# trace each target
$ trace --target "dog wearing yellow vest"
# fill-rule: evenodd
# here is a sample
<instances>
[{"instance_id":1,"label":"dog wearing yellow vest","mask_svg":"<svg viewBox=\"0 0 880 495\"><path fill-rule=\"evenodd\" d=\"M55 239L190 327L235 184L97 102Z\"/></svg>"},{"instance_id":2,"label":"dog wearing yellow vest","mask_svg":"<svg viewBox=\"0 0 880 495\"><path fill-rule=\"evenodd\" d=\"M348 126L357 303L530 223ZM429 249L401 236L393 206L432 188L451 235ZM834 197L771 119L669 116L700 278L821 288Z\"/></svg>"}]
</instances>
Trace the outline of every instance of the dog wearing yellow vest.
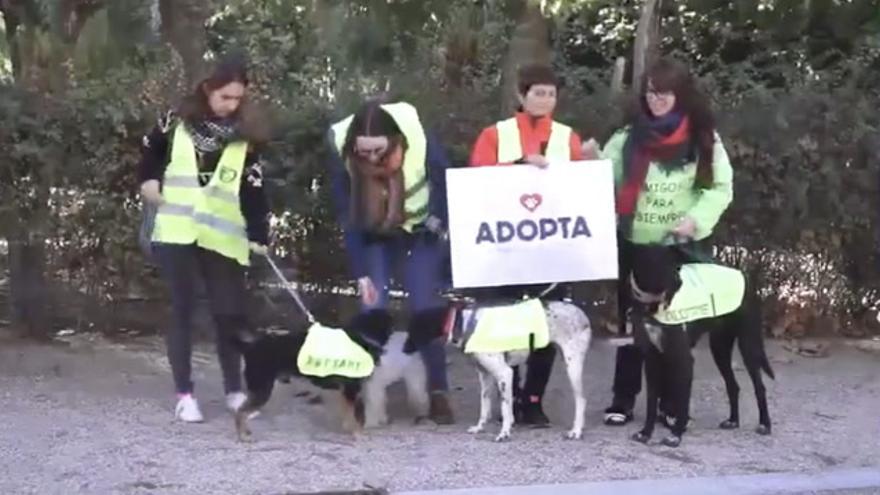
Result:
<instances>
[{"instance_id":1,"label":"dog wearing yellow vest","mask_svg":"<svg viewBox=\"0 0 880 495\"><path fill-rule=\"evenodd\" d=\"M770 435L771 425L761 371L771 378L775 376L765 352L759 302L755 293L747 287L744 275L738 270L711 263L681 264L670 246L636 245L633 252L633 269L629 283L633 294L632 317L635 342L645 353L645 374L647 385L647 403L645 425L631 438L645 444L651 439L657 418L659 397L664 393L665 412L673 416L662 419L672 432L660 442L667 447L678 447L689 422L689 409L694 363L691 350L703 334L709 333L712 356L725 382L730 408L730 417L719 425L723 429L739 428L739 388L734 375L731 362L734 343L738 343L743 362L754 387L759 413L758 434Z\"/></svg>"},{"instance_id":2,"label":"dog wearing yellow vest","mask_svg":"<svg viewBox=\"0 0 880 495\"><path fill-rule=\"evenodd\" d=\"M244 356L248 396L244 405L235 412L236 431L240 441L247 441L252 437L247 421L268 402L276 380L284 380L294 377L304 378L319 388L337 391L344 431L355 434L361 429L363 420L356 409L365 386L368 392L376 387L371 385L376 376L382 384L389 372L383 369L390 366L396 371L392 374L404 374L410 400L418 416L423 417L427 414L428 401L424 365L418 355L405 352L407 334L400 332L392 332L392 318L385 310L375 310L357 315L344 329L329 328L319 324L305 324L298 331L258 334L243 332L236 336L234 343Z\"/></svg>"},{"instance_id":3,"label":"dog wearing yellow vest","mask_svg":"<svg viewBox=\"0 0 880 495\"><path fill-rule=\"evenodd\" d=\"M513 367L526 364L530 350L555 344L562 352L575 403L575 409L572 427L564 436L569 439L580 439L584 428L586 401L583 388L583 370L592 335L589 318L580 308L568 302L558 301L543 302L537 298L490 305L477 303L472 299L459 298L454 304L454 319L450 324L449 341L464 351L476 365L481 388L480 415L477 424L467 430L474 435L483 431L490 418L493 397L497 389L501 400L501 430L495 438L498 442L510 439L514 422L513 401Z\"/></svg>"}]
</instances>

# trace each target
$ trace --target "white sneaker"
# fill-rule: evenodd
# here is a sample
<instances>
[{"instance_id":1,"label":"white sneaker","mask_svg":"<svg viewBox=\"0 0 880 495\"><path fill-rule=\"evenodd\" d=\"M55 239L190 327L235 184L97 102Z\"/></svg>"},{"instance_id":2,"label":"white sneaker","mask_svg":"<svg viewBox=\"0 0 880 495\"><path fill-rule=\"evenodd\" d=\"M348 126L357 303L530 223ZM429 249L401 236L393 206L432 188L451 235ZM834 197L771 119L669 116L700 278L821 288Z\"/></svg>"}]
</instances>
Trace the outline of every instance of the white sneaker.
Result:
<instances>
[{"instance_id":1,"label":"white sneaker","mask_svg":"<svg viewBox=\"0 0 880 495\"><path fill-rule=\"evenodd\" d=\"M175 418L187 423L199 423L205 421L196 400L190 393L181 397L178 401L175 410Z\"/></svg>"},{"instance_id":2,"label":"white sneaker","mask_svg":"<svg viewBox=\"0 0 880 495\"><path fill-rule=\"evenodd\" d=\"M231 412L235 413L244 405L247 400L247 394L240 392L233 392L226 395L226 403L227 407ZM261 413L257 410L252 412L248 415L248 419L252 419L256 417Z\"/></svg>"}]
</instances>

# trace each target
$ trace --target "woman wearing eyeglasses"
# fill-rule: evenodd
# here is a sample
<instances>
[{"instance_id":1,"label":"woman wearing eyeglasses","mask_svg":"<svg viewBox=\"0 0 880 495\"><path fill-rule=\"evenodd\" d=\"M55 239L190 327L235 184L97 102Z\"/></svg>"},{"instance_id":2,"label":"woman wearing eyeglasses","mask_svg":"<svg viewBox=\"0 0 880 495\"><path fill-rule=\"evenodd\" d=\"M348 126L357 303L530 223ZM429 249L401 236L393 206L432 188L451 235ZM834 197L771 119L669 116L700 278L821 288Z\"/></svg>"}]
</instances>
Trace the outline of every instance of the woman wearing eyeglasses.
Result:
<instances>
[{"instance_id":1,"label":"woman wearing eyeglasses","mask_svg":"<svg viewBox=\"0 0 880 495\"><path fill-rule=\"evenodd\" d=\"M436 138L426 131L415 107L405 102L383 103L373 101L365 104L354 114L333 125L329 134L334 199L338 221L344 232L345 246L364 310L387 307L390 282L396 266L404 265L402 281L408 296L410 342L420 351L427 367L429 390L431 394L429 417L438 424L452 424L454 417L448 400L445 343L441 332L447 308L439 293L446 287L445 227L447 218L445 180L445 169L450 165L446 153Z\"/></svg>"},{"instance_id":2,"label":"woman wearing eyeglasses","mask_svg":"<svg viewBox=\"0 0 880 495\"><path fill-rule=\"evenodd\" d=\"M710 237L720 218L733 199L733 173L727 153L717 133L708 98L701 92L695 79L684 64L662 57L648 68L642 85L643 91L636 100L627 116L627 124L610 138L600 154L613 161L616 187L616 207L619 224L619 280L618 291L619 333L625 335L627 315L631 299L630 273L632 245L665 243L687 262L712 258ZM641 388L642 352L632 344L617 349L613 403L605 412L605 424L622 425L632 420L635 399Z\"/></svg>"}]
</instances>

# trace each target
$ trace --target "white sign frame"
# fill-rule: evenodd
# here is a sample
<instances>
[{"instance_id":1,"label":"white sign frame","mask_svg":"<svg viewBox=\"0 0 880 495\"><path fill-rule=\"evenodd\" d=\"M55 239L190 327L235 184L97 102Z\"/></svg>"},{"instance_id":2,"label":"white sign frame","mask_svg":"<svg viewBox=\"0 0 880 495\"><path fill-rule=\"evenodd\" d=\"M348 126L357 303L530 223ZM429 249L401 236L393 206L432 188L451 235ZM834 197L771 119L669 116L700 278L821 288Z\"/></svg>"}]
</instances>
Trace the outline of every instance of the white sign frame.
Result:
<instances>
[{"instance_id":1,"label":"white sign frame","mask_svg":"<svg viewBox=\"0 0 880 495\"><path fill-rule=\"evenodd\" d=\"M610 160L589 160L585 161L552 163L543 169L530 165L519 165L455 168L447 169L446 174L453 287L462 288L602 280L617 280L618 273L616 219L614 196L613 168Z\"/></svg>"}]
</instances>

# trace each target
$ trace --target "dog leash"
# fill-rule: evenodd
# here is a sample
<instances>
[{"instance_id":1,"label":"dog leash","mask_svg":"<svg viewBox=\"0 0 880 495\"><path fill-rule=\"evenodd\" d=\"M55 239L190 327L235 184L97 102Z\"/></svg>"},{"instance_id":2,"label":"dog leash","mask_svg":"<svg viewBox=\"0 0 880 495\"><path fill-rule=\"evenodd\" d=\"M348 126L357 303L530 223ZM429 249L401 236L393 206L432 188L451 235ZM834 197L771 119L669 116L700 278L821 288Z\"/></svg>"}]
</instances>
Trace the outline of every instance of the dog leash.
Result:
<instances>
[{"instance_id":1,"label":"dog leash","mask_svg":"<svg viewBox=\"0 0 880 495\"><path fill-rule=\"evenodd\" d=\"M278 278L284 284L285 288L292 297L309 322L313 324L316 320L313 314L308 309L297 292L292 285L283 274L280 269L268 253L264 255L264 256Z\"/></svg>"}]
</instances>

